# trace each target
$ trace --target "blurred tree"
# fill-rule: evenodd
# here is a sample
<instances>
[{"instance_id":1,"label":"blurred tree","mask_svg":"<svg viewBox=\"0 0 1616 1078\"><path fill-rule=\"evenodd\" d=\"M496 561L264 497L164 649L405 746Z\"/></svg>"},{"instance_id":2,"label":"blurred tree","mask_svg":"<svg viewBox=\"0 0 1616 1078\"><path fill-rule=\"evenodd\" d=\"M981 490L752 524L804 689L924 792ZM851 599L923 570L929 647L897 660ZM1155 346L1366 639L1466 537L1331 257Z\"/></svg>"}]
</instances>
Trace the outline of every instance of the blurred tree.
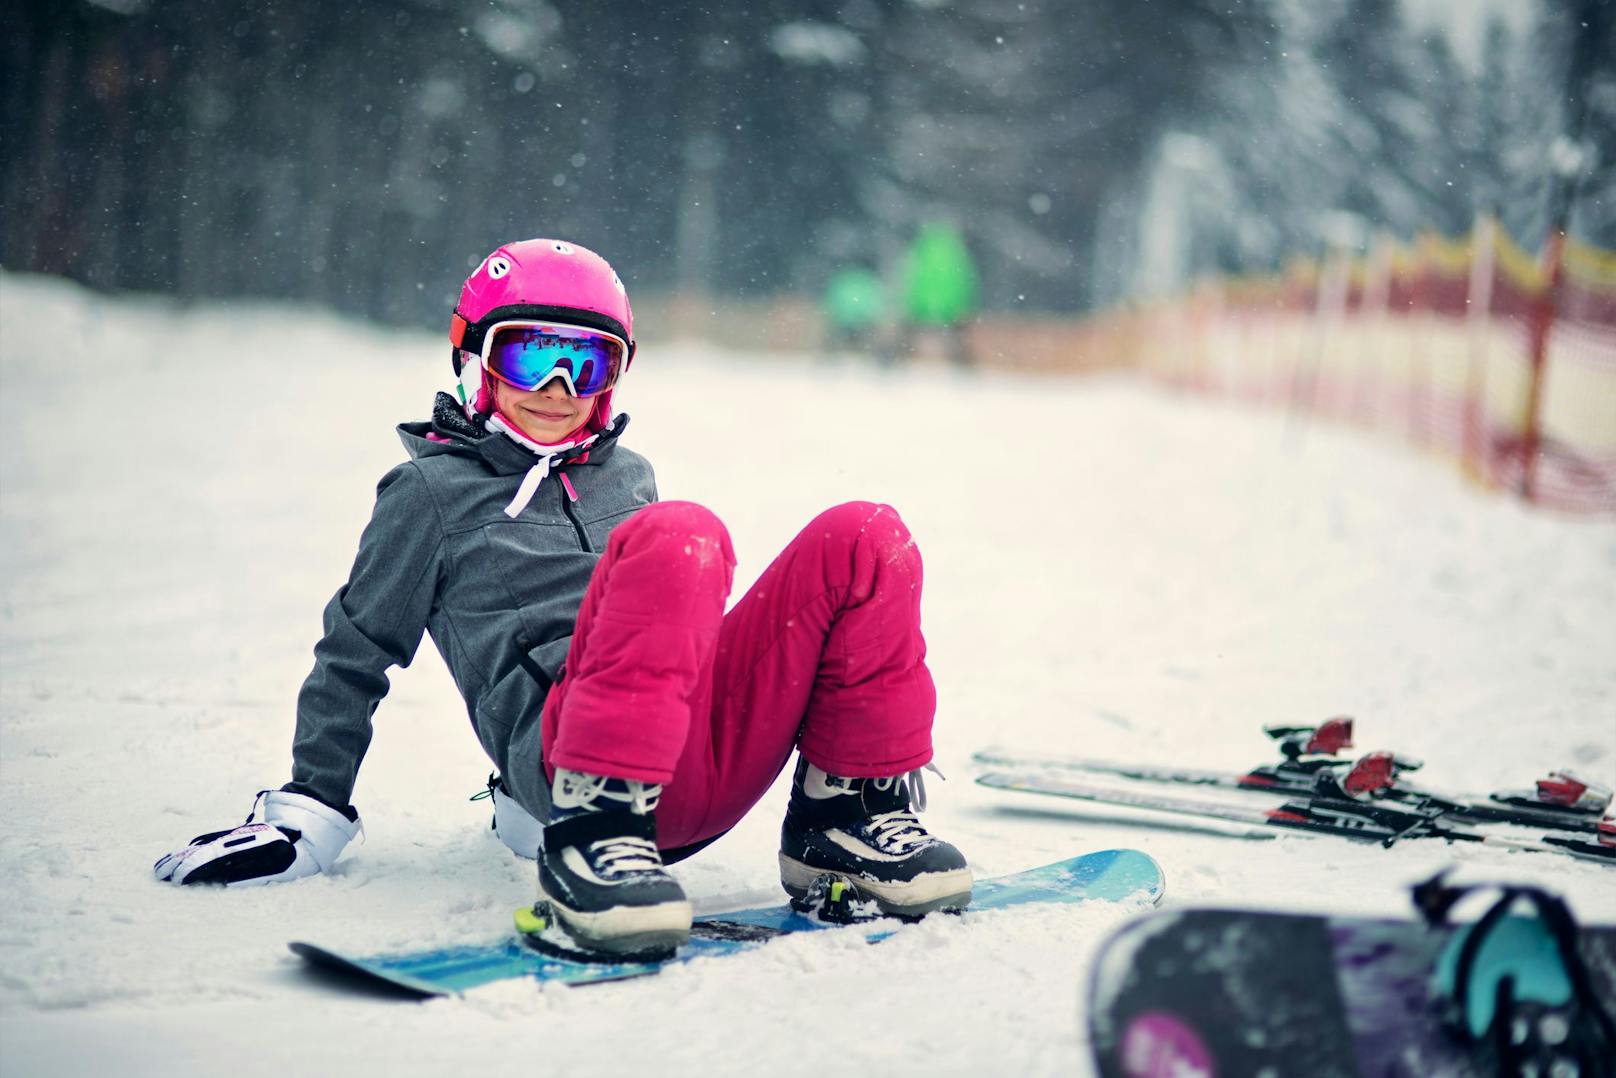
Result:
<instances>
[{"instance_id":1,"label":"blurred tree","mask_svg":"<svg viewBox=\"0 0 1616 1078\"><path fill-rule=\"evenodd\" d=\"M1616 51L1609 0L1548 5L1527 34L1495 22L1474 68L1458 61L1445 39L1409 27L1400 0L1095 0L1078 11L1055 0L774 0L704 7L581 0L381 0L357 6L290 0L251 6L185 0L8 0L0 69L0 265L189 297L251 295L296 297L383 319L437 324L464 271L501 239L564 234L609 253L639 294L685 289L740 296L815 292L837 264L869 261L895 280L905 248L926 219L958 220L979 263L983 304L1000 309L1082 309L1195 268L1263 268L1320 240L1321 221L1338 210L1395 230L1466 228L1476 205L1497 205L1514 235L1533 243L1548 222L1551 165L1568 171L1573 226L1609 243L1616 228ZM1576 88L1558 78L1581 56Z\"/></svg>"}]
</instances>

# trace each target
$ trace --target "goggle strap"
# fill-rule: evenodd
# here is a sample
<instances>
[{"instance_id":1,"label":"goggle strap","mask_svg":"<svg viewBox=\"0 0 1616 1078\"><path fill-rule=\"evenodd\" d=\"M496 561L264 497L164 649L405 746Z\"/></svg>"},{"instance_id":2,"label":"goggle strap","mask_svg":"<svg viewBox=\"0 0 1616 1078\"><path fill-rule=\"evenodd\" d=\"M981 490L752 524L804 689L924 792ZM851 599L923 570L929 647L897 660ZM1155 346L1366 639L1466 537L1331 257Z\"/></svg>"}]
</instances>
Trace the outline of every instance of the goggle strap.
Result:
<instances>
[{"instance_id":1,"label":"goggle strap","mask_svg":"<svg viewBox=\"0 0 1616 1078\"><path fill-rule=\"evenodd\" d=\"M626 349L624 359L625 367L632 354L634 346L622 324L610 316L582 309L530 304L511 304L488 311L477 323L465 323L461 347L471 351L481 351L489 331L504 322L525 322L537 325L552 325L605 333L624 342ZM451 321L451 333L455 330Z\"/></svg>"}]
</instances>

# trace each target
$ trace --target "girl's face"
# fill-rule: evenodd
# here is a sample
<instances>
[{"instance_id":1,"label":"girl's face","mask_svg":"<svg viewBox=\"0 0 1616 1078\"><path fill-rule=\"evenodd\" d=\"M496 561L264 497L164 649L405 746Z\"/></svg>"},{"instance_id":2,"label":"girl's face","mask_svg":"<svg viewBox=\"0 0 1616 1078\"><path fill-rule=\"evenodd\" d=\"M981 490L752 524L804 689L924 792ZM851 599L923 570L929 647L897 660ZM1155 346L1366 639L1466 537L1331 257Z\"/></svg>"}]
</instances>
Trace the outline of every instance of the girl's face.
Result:
<instances>
[{"instance_id":1,"label":"girl's face","mask_svg":"<svg viewBox=\"0 0 1616 1078\"><path fill-rule=\"evenodd\" d=\"M580 399L571 395L562 379L556 377L532 392L519 390L493 377L496 406L501 414L514 423L527 436L538 443L555 443L564 441L588 422L595 403L594 397Z\"/></svg>"}]
</instances>

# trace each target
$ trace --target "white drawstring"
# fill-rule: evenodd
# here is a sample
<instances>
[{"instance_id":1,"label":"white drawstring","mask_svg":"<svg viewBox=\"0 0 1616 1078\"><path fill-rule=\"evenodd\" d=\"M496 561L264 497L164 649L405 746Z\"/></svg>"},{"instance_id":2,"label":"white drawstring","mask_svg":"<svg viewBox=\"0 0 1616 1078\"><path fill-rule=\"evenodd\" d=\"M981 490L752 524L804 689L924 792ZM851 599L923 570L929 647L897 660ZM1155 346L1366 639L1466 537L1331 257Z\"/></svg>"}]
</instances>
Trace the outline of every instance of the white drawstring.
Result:
<instances>
[{"instance_id":1,"label":"white drawstring","mask_svg":"<svg viewBox=\"0 0 1616 1078\"><path fill-rule=\"evenodd\" d=\"M541 456L537 463L526 473L513 498L503 511L508 517L515 519L529 505L543 481L549 474L555 454Z\"/></svg>"},{"instance_id":2,"label":"white drawstring","mask_svg":"<svg viewBox=\"0 0 1616 1078\"><path fill-rule=\"evenodd\" d=\"M546 445L536 442L505 421L497 412L487 419L486 425L489 429L501 432L518 444L538 454L539 460L525 475L514 497L504 510L505 515L513 519L519 516L531 502L540 486L550 473L552 462L561 454L575 448L586 448L594 443L598 435L590 435L577 441Z\"/></svg>"}]
</instances>

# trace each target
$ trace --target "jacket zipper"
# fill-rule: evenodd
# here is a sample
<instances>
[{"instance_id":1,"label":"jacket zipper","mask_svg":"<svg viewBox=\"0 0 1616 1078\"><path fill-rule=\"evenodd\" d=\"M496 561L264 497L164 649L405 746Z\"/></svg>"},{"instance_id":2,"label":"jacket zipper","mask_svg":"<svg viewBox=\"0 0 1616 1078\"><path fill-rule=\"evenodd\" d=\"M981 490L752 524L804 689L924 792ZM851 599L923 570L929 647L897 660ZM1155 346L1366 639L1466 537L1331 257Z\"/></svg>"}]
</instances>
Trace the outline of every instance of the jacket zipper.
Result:
<instances>
[{"instance_id":1,"label":"jacket zipper","mask_svg":"<svg viewBox=\"0 0 1616 1078\"><path fill-rule=\"evenodd\" d=\"M556 486L564 513L574 527L581 550L588 552L594 552L583 526L576 515L571 501L559 481Z\"/></svg>"}]
</instances>

